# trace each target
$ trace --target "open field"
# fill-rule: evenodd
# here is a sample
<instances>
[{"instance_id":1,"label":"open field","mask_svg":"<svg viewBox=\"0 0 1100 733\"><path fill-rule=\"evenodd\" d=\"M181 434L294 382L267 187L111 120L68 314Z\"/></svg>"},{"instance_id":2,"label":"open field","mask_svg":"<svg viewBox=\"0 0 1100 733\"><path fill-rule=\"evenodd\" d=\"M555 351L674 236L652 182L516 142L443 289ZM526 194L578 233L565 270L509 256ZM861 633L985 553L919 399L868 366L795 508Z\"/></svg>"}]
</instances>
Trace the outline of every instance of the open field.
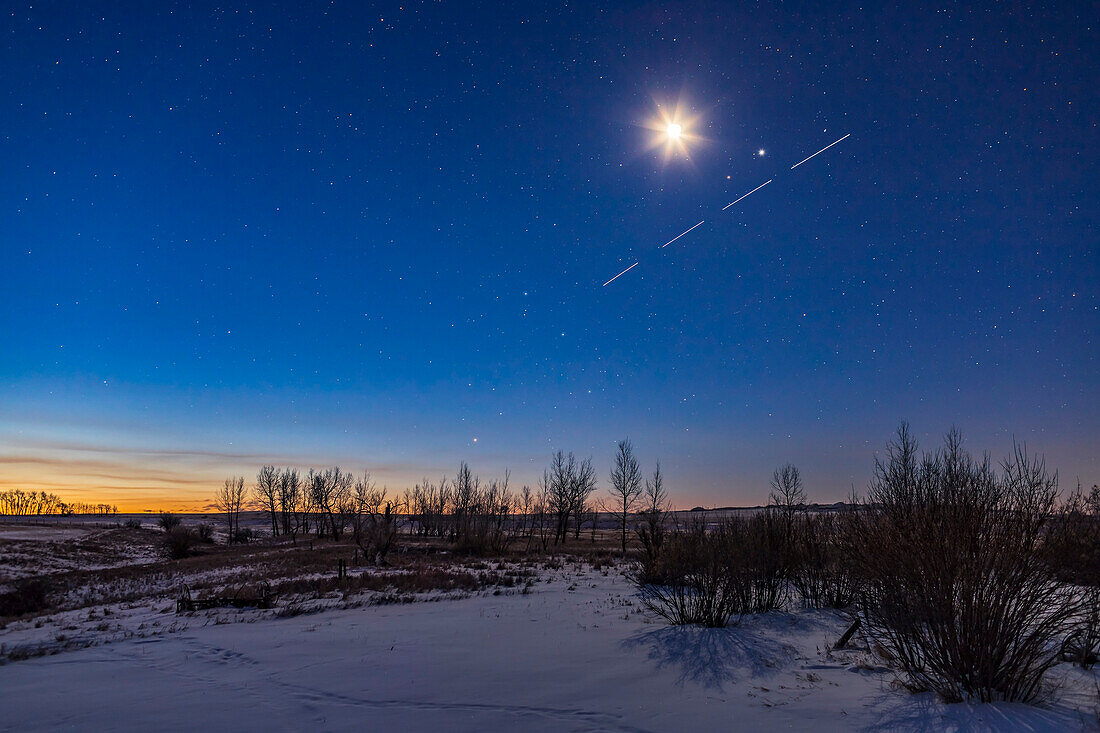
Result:
<instances>
[{"instance_id":1,"label":"open field","mask_svg":"<svg viewBox=\"0 0 1100 733\"><path fill-rule=\"evenodd\" d=\"M173 562L156 556L158 529L41 527L28 538L26 528L0 524L0 550L6 572L10 548L38 542L45 557L59 553L39 578L47 585L48 607L4 620L0 635L0 689L5 690L0 730L232 728L242 730L344 729L615 731L759 729L877 730L1086 730L1096 725L1096 673L1061 664L1051 677L1057 684L1045 704L943 704L930 693L912 694L860 638L846 650L829 651L849 623L843 612L795 610L745 616L738 625L724 629L665 626L643 609L606 532L553 556L510 556L499 561L457 556L432 542L406 543L383 569L355 563L354 546L315 541L206 547L203 554ZM195 597L253 592L263 582L280 595L274 610L220 608L178 615L175 600L184 584ZM349 560L349 579L337 578L337 559Z\"/></svg>"}]
</instances>

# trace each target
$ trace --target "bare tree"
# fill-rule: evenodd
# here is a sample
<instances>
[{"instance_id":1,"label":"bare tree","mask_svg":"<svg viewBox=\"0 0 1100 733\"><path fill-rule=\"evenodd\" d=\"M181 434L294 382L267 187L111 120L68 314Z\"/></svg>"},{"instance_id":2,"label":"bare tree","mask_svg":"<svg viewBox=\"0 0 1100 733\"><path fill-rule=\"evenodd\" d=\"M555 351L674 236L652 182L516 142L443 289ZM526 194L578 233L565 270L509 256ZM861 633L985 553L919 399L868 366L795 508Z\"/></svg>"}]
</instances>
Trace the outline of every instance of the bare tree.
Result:
<instances>
[{"instance_id":1,"label":"bare tree","mask_svg":"<svg viewBox=\"0 0 1100 733\"><path fill-rule=\"evenodd\" d=\"M287 468L280 472L278 485L279 499L279 509L283 535L291 535L292 540L296 545L296 536L302 529L303 518L299 515L304 511L305 493L302 489L301 479L297 469Z\"/></svg>"},{"instance_id":2,"label":"bare tree","mask_svg":"<svg viewBox=\"0 0 1100 733\"><path fill-rule=\"evenodd\" d=\"M435 537L445 537L453 523L449 522L447 516L453 509L453 495L448 478L442 477L438 485L431 482L425 478L414 490L414 506L409 510L413 512L414 519L418 524L418 531L422 536Z\"/></svg>"},{"instance_id":3,"label":"bare tree","mask_svg":"<svg viewBox=\"0 0 1100 733\"><path fill-rule=\"evenodd\" d=\"M600 517L602 513L612 513L605 502L602 498L598 498L589 503L589 507L586 516L590 531L590 539L593 544L596 542L600 523Z\"/></svg>"},{"instance_id":4,"label":"bare tree","mask_svg":"<svg viewBox=\"0 0 1100 733\"><path fill-rule=\"evenodd\" d=\"M643 547L643 576L655 570L666 535L667 516L672 507L667 491L664 487L664 480L658 460L652 480L646 478L641 511L643 522L636 530Z\"/></svg>"},{"instance_id":5,"label":"bare tree","mask_svg":"<svg viewBox=\"0 0 1100 733\"><path fill-rule=\"evenodd\" d=\"M579 538L580 526L589 497L595 489L597 482L590 458L578 462L572 452L567 454L559 450L552 457L549 470L545 471L541 484L542 489L546 496L549 511L555 516L555 544L564 543L567 538L571 517L573 521L575 538Z\"/></svg>"},{"instance_id":6,"label":"bare tree","mask_svg":"<svg viewBox=\"0 0 1100 733\"><path fill-rule=\"evenodd\" d=\"M513 537L508 526L514 506L514 499L508 488L510 473L506 471L503 480L491 480L474 493L461 533L456 539L456 549L474 554L501 554L506 550Z\"/></svg>"},{"instance_id":7,"label":"bare tree","mask_svg":"<svg viewBox=\"0 0 1100 733\"><path fill-rule=\"evenodd\" d=\"M310 471L307 480L307 487L311 502L327 518L331 537L337 542L341 538L345 513L341 510L349 506L354 478L351 473L344 473L336 466L318 472ZM323 536L323 521L318 526L318 536Z\"/></svg>"},{"instance_id":8,"label":"bare tree","mask_svg":"<svg viewBox=\"0 0 1100 733\"><path fill-rule=\"evenodd\" d=\"M278 511L278 505L280 485L280 474L273 465L264 465L257 474L255 489L254 488L256 504L268 512L272 530L272 536L278 536L279 532Z\"/></svg>"},{"instance_id":9,"label":"bare tree","mask_svg":"<svg viewBox=\"0 0 1100 733\"><path fill-rule=\"evenodd\" d=\"M480 481L478 477L473 475L469 465L463 461L455 478L452 483L453 489L454 515L451 530L451 542L456 541L459 537L467 534L469 524L471 520L470 515L480 489Z\"/></svg>"},{"instance_id":10,"label":"bare tree","mask_svg":"<svg viewBox=\"0 0 1100 733\"><path fill-rule=\"evenodd\" d=\"M807 498L798 468L789 463L774 471L770 484L771 490L768 500L769 504L779 509L785 515L788 531L793 527L794 519L797 512L804 509L807 503Z\"/></svg>"},{"instance_id":11,"label":"bare tree","mask_svg":"<svg viewBox=\"0 0 1100 733\"><path fill-rule=\"evenodd\" d=\"M104 514L117 513L117 508L106 504L93 504L81 502L65 502L59 496L43 491L36 492L17 489L10 489L5 491L0 491L0 515L8 514L12 515L89 514Z\"/></svg>"},{"instance_id":12,"label":"bare tree","mask_svg":"<svg viewBox=\"0 0 1100 733\"><path fill-rule=\"evenodd\" d=\"M222 487L218 492L215 498L215 503L219 510L226 515L227 527L227 543L233 543L239 537L240 529L240 515L245 501L244 477L231 477L226 479Z\"/></svg>"},{"instance_id":13,"label":"bare tree","mask_svg":"<svg viewBox=\"0 0 1100 733\"><path fill-rule=\"evenodd\" d=\"M642 480L640 468L634 454L630 440L623 440L618 443L615 459L610 478L611 482L610 492L613 508L619 521L621 537L621 552L625 557L628 519L630 514L634 509L642 492Z\"/></svg>"},{"instance_id":14,"label":"bare tree","mask_svg":"<svg viewBox=\"0 0 1100 733\"><path fill-rule=\"evenodd\" d=\"M396 540L397 532L397 514L393 502L387 500L387 490L384 486L380 490L372 480L369 473L365 473L362 479L356 481L352 498L355 508L352 518L353 538L366 557L371 559L377 565L385 564L385 558Z\"/></svg>"},{"instance_id":15,"label":"bare tree","mask_svg":"<svg viewBox=\"0 0 1100 733\"><path fill-rule=\"evenodd\" d=\"M574 525L574 538L579 540L582 520L589 507L589 498L596 488L597 484L596 473L591 462L591 458L586 458L577 465L577 469L572 478L569 494L575 520Z\"/></svg>"},{"instance_id":16,"label":"bare tree","mask_svg":"<svg viewBox=\"0 0 1100 733\"><path fill-rule=\"evenodd\" d=\"M549 472L544 470L544 476L538 481L539 490L535 493L531 511L532 519L528 539L528 552L532 547L536 547L543 553L547 552L549 543L548 527L549 523L551 501L547 488L549 481Z\"/></svg>"},{"instance_id":17,"label":"bare tree","mask_svg":"<svg viewBox=\"0 0 1100 733\"><path fill-rule=\"evenodd\" d=\"M546 498L548 511L553 515L555 521L554 544L565 541L567 536L569 517L574 507L571 496L572 486L577 469L575 456L571 453L567 455L561 449L553 454L550 467L544 473L541 483L541 488Z\"/></svg>"},{"instance_id":18,"label":"bare tree","mask_svg":"<svg viewBox=\"0 0 1100 733\"><path fill-rule=\"evenodd\" d=\"M516 529L518 536L524 539L527 545L526 550L530 551L531 534L534 524L533 512L535 505L536 498L529 485L525 484L521 489L516 501L516 508L519 513L519 523Z\"/></svg>"}]
</instances>

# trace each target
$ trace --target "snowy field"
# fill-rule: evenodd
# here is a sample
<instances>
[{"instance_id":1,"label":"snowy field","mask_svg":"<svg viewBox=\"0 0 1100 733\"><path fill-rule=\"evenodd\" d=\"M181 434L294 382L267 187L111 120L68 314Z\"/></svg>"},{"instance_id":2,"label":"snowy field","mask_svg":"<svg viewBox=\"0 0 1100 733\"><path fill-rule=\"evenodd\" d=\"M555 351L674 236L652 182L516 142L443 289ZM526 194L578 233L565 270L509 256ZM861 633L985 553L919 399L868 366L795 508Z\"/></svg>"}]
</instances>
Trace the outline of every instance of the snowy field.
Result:
<instances>
[{"instance_id":1,"label":"snowy field","mask_svg":"<svg viewBox=\"0 0 1100 733\"><path fill-rule=\"evenodd\" d=\"M739 627L722 630L666 626L646 618L618 569L569 564L549 570L527 590L482 591L461 599L338 608L280 618L277 611L215 610L177 617L172 607L137 604L111 611L97 627L84 608L78 633L103 636L95 646L0 665L0 730L338 730L487 731L949 730L969 731L1084 730L1096 728L1096 676L1061 664L1056 673L1061 686L1044 707L1009 704L942 705L930 694L912 695L864 648L829 653L846 623L834 613L801 611L746 617ZM0 632L0 644L54 632L18 621ZM117 634L126 624L145 633Z\"/></svg>"},{"instance_id":2,"label":"snowy field","mask_svg":"<svg viewBox=\"0 0 1100 733\"><path fill-rule=\"evenodd\" d=\"M161 554L153 533L142 536L116 528L98 527L91 524L66 526L18 524L7 522L0 525L0 590L6 589L11 581L36 575L129 566L154 562Z\"/></svg>"}]
</instances>

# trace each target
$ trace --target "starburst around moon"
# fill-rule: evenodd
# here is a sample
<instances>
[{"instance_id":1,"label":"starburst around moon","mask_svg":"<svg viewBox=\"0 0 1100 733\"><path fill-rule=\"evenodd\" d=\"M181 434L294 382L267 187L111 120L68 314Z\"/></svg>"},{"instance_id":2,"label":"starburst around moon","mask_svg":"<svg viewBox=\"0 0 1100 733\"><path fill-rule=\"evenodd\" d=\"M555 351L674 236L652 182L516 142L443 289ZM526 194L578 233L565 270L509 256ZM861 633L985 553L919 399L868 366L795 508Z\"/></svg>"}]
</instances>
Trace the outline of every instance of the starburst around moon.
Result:
<instances>
[{"instance_id":1,"label":"starburst around moon","mask_svg":"<svg viewBox=\"0 0 1100 733\"><path fill-rule=\"evenodd\" d=\"M682 103L679 102L672 108L657 103L657 116L646 122L645 127L653 132L648 147L652 150L661 150L666 163L674 157L690 158L690 146L702 141L702 137L692 131L692 127L699 117L689 114Z\"/></svg>"}]
</instances>

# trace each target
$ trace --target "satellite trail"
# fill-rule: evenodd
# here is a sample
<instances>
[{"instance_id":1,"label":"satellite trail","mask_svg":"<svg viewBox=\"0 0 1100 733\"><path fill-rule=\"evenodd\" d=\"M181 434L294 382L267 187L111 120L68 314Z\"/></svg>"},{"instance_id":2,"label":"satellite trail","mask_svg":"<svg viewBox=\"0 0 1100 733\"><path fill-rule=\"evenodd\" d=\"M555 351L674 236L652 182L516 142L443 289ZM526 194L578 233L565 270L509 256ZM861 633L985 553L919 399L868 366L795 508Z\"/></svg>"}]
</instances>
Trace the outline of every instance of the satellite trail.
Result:
<instances>
[{"instance_id":1,"label":"satellite trail","mask_svg":"<svg viewBox=\"0 0 1100 733\"><path fill-rule=\"evenodd\" d=\"M790 170L794 169L849 137L849 133L792 166ZM736 204L772 182L775 179L770 179L723 207L721 211L725 211ZM702 220L659 247L658 249L663 249L703 224L706 220ZM640 264L640 260L636 262L604 283L602 287L605 287Z\"/></svg>"},{"instance_id":2,"label":"satellite trail","mask_svg":"<svg viewBox=\"0 0 1100 733\"><path fill-rule=\"evenodd\" d=\"M635 261L635 263L616 275L602 285L606 286L612 282L619 277L635 267L640 263Z\"/></svg>"},{"instance_id":3,"label":"satellite trail","mask_svg":"<svg viewBox=\"0 0 1100 733\"><path fill-rule=\"evenodd\" d=\"M770 183L775 179L770 179L751 191L743 195L734 201L730 203L723 207L722 211L724 211L745 198L759 190Z\"/></svg>"},{"instance_id":4,"label":"satellite trail","mask_svg":"<svg viewBox=\"0 0 1100 733\"><path fill-rule=\"evenodd\" d=\"M663 248L674 242L705 222L705 220L702 220L696 224L685 231L660 247Z\"/></svg>"},{"instance_id":5,"label":"satellite trail","mask_svg":"<svg viewBox=\"0 0 1100 733\"><path fill-rule=\"evenodd\" d=\"M824 151L840 142L850 136L850 133L849 133L825 147L791 167L791 171L819 154Z\"/></svg>"}]
</instances>

